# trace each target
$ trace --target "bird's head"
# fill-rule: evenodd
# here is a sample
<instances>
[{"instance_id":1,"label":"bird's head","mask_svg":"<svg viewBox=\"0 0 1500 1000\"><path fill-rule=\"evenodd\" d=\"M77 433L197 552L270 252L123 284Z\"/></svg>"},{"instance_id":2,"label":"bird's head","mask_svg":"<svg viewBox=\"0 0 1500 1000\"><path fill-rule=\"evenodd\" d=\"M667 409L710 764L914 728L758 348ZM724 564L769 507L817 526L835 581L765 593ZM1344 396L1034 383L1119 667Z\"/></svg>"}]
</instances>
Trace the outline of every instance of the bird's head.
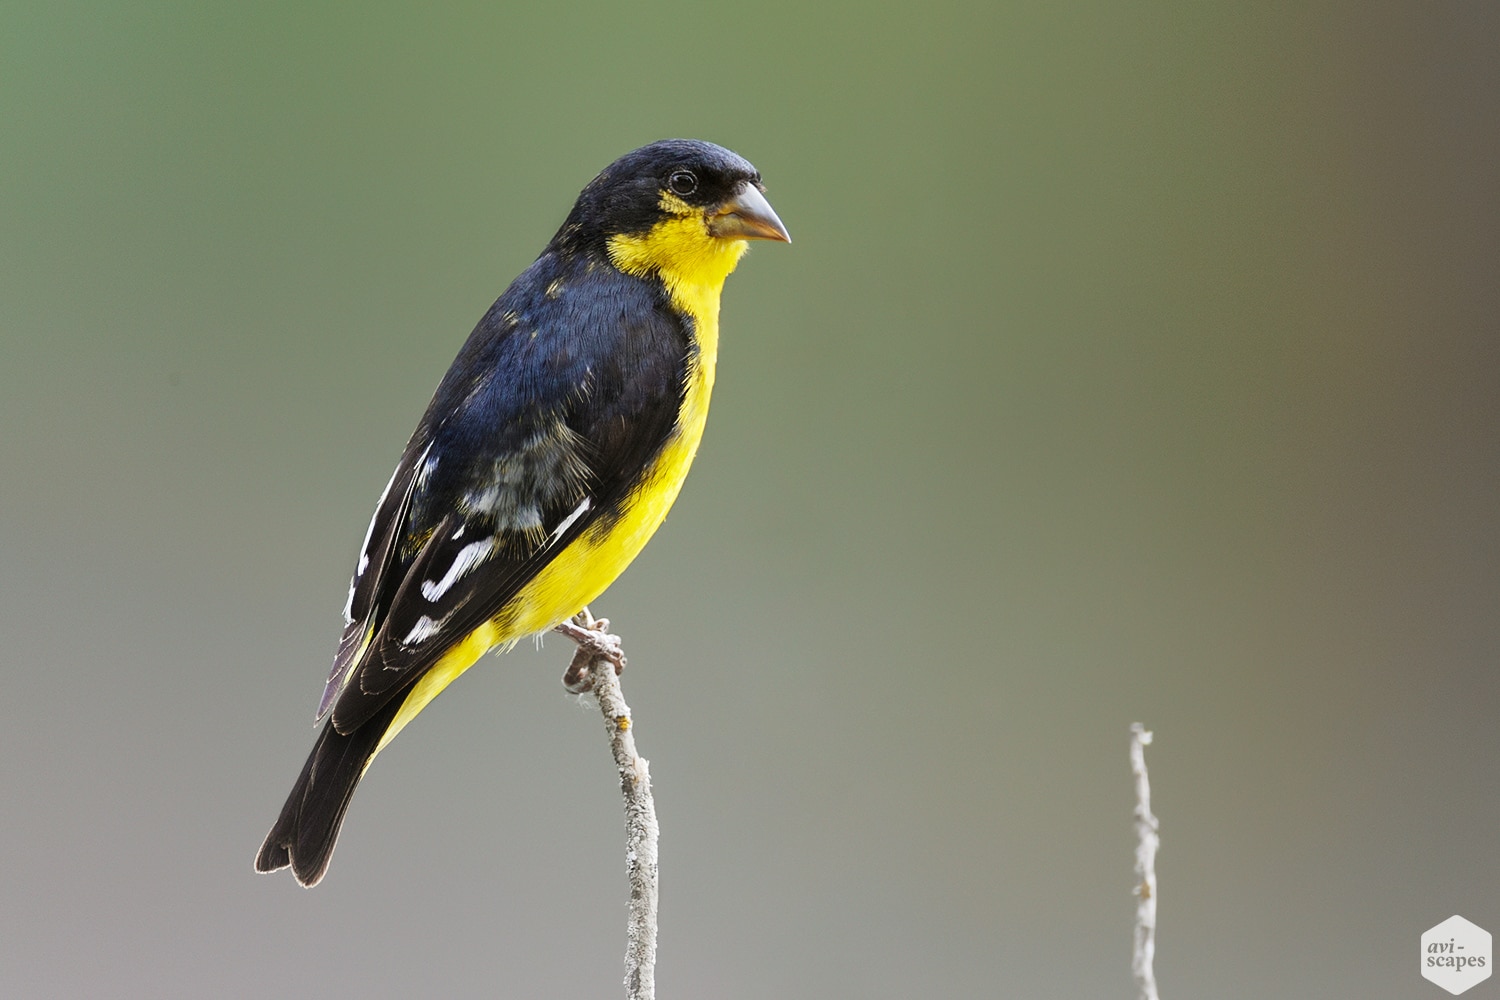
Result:
<instances>
[{"instance_id":1,"label":"bird's head","mask_svg":"<svg viewBox=\"0 0 1500 1000\"><path fill-rule=\"evenodd\" d=\"M584 189L557 238L559 244L604 249L615 266L629 273L658 273L671 282L722 282L753 239L791 242L786 229L764 196L759 172L745 159L720 146L698 140L661 140L627 154L606 168Z\"/></svg>"}]
</instances>

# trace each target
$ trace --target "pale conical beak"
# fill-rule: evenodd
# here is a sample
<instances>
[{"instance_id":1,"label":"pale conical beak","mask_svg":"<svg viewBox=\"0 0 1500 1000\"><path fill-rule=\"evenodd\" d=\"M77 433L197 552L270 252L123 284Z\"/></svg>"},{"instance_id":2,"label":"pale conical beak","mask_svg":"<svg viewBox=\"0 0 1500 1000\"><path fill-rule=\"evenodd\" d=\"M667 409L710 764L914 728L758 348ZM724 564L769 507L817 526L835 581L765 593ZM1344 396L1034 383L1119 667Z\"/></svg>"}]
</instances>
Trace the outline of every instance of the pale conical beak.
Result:
<instances>
[{"instance_id":1,"label":"pale conical beak","mask_svg":"<svg viewBox=\"0 0 1500 1000\"><path fill-rule=\"evenodd\" d=\"M743 183L733 197L719 206L708 219L708 230L712 236L724 238L775 240L790 243L791 239L785 227L762 193L751 183Z\"/></svg>"}]
</instances>

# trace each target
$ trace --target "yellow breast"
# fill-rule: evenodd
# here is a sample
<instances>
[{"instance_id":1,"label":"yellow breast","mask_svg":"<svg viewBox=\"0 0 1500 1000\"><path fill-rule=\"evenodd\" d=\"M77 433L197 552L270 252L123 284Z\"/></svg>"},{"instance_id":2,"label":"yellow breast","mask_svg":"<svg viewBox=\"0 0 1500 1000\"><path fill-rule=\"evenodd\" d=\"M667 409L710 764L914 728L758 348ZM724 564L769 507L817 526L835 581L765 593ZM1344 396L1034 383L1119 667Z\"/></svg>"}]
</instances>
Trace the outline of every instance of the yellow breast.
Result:
<instances>
[{"instance_id":1,"label":"yellow breast","mask_svg":"<svg viewBox=\"0 0 1500 1000\"><path fill-rule=\"evenodd\" d=\"M676 308L691 319L696 350L689 360L684 398L672 435L625 503L622 516L606 526L598 524L583 533L528 584L496 619L500 644L551 628L594 600L621 574L660 526L681 489L699 445L708 412L716 365L720 300L723 283L747 248L744 241L715 239L707 234L701 215L670 218L643 236L615 236L608 243L611 260L624 273L660 276Z\"/></svg>"}]
</instances>

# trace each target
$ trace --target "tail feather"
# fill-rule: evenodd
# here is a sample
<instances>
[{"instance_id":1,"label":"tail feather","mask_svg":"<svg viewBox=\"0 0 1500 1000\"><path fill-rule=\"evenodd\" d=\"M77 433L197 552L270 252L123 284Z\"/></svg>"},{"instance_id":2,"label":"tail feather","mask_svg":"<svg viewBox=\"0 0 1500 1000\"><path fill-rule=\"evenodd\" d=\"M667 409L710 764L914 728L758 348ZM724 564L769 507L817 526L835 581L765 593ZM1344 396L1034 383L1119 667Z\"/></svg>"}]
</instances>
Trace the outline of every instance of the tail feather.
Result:
<instances>
[{"instance_id":1,"label":"tail feather","mask_svg":"<svg viewBox=\"0 0 1500 1000\"><path fill-rule=\"evenodd\" d=\"M340 734L330 720L323 728L281 812L256 857L256 871L271 872L290 866L297 881L308 888L318 883L326 873L346 810L358 783L379 746L381 737L394 719L404 698L398 696L352 733Z\"/></svg>"}]
</instances>

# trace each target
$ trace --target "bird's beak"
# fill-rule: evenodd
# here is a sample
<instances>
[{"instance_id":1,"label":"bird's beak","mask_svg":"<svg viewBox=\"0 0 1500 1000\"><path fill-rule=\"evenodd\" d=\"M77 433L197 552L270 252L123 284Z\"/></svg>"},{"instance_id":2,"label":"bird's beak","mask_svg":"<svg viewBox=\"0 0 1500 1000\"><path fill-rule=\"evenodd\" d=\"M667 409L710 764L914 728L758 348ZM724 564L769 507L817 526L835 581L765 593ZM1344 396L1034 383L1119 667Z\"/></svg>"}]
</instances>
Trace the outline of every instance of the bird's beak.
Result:
<instances>
[{"instance_id":1,"label":"bird's beak","mask_svg":"<svg viewBox=\"0 0 1500 1000\"><path fill-rule=\"evenodd\" d=\"M754 240L758 239L791 242L788 232L762 193L752 183L744 182L733 196L714 210L708 220L708 230L711 235L723 238Z\"/></svg>"}]
</instances>

